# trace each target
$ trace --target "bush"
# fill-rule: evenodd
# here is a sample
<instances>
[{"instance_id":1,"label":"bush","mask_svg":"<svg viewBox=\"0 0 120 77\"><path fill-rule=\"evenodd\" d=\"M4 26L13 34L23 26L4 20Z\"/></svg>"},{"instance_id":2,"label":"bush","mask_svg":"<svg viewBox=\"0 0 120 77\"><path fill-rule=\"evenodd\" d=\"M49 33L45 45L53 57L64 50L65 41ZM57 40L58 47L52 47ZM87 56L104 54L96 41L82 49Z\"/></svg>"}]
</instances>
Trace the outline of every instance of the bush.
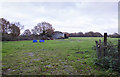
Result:
<instances>
[{"instance_id":1,"label":"bush","mask_svg":"<svg viewBox=\"0 0 120 77\"><path fill-rule=\"evenodd\" d=\"M12 36L9 34L5 34L3 35L2 36L2 41L8 41L12 40Z\"/></svg>"},{"instance_id":2,"label":"bush","mask_svg":"<svg viewBox=\"0 0 120 77\"><path fill-rule=\"evenodd\" d=\"M107 49L106 50L107 54L104 58L104 55L102 58L98 59L99 58L95 59L95 64L96 64L102 67L102 68L109 69L113 71L118 71L120 74L120 61L118 55L118 48L117 47L119 46L112 44L114 43L108 42L107 45ZM102 44L103 46L103 43ZM94 45L94 47L95 47L95 46Z\"/></svg>"}]
</instances>

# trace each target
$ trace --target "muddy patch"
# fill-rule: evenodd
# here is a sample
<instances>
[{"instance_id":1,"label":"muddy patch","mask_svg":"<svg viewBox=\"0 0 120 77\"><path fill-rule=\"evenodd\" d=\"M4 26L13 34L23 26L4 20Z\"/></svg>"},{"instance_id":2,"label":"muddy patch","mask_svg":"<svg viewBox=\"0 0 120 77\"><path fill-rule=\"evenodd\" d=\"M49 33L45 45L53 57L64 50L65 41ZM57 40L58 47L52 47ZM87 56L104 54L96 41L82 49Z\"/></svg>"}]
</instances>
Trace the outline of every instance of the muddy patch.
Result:
<instances>
[{"instance_id":1,"label":"muddy patch","mask_svg":"<svg viewBox=\"0 0 120 77\"><path fill-rule=\"evenodd\" d=\"M65 73L69 73L71 75L74 73L72 72L77 73L77 71L75 71L75 70L72 66L68 65L64 65L64 69Z\"/></svg>"},{"instance_id":2,"label":"muddy patch","mask_svg":"<svg viewBox=\"0 0 120 77\"><path fill-rule=\"evenodd\" d=\"M28 56L33 56L35 55L31 52L32 53L28 53Z\"/></svg>"},{"instance_id":3,"label":"muddy patch","mask_svg":"<svg viewBox=\"0 0 120 77\"><path fill-rule=\"evenodd\" d=\"M34 53L30 52L31 53L23 53L26 54L29 56L34 56Z\"/></svg>"},{"instance_id":4,"label":"muddy patch","mask_svg":"<svg viewBox=\"0 0 120 77\"><path fill-rule=\"evenodd\" d=\"M33 60L35 61L39 61L41 59L39 58L35 59Z\"/></svg>"}]
</instances>

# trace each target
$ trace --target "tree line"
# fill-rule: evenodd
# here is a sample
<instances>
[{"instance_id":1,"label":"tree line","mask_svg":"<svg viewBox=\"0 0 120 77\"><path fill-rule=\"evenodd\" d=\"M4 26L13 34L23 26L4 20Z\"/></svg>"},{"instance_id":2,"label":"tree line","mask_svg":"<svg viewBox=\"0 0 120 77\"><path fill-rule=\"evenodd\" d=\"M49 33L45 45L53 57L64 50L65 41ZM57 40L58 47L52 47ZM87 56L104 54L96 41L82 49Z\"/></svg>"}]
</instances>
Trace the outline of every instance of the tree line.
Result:
<instances>
[{"instance_id":1,"label":"tree line","mask_svg":"<svg viewBox=\"0 0 120 77\"><path fill-rule=\"evenodd\" d=\"M20 30L23 29L24 26L22 25L18 22L14 22L10 23L10 22L3 18L0 18L0 33L2 36L0 38L2 38L3 42L5 40L9 40L7 41L15 39L15 37L19 36L20 34Z\"/></svg>"},{"instance_id":2,"label":"tree line","mask_svg":"<svg viewBox=\"0 0 120 77\"><path fill-rule=\"evenodd\" d=\"M103 35L101 33L97 32L90 31L91 32L82 33L84 32L73 33L71 33L70 32L69 37L102 37Z\"/></svg>"},{"instance_id":3,"label":"tree line","mask_svg":"<svg viewBox=\"0 0 120 77\"><path fill-rule=\"evenodd\" d=\"M84 32L73 33L69 33L69 37L103 37L103 35L101 33L97 32L89 31L91 32L82 33ZM115 38L120 38L120 34L116 33L112 33L114 34L109 34L108 37Z\"/></svg>"},{"instance_id":4,"label":"tree line","mask_svg":"<svg viewBox=\"0 0 120 77\"><path fill-rule=\"evenodd\" d=\"M35 26L34 27L31 31L28 29L26 29L20 36L20 32L24 27L25 26L19 23L21 22L12 22L12 24L9 20L8 22L5 18L0 18L0 34L3 36L0 36L0 38L3 38L0 40L4 41L8 41L21 40L25 40L40 39L48 39L49 38L50 39L51 38L54 31L54 29L50 23L46 22L41 22L39 23Z\"/></svg>"},{"instance_id":5,"label":"tree line","mask_svg":"<svg viewBox=\"0 0 120 77\"><path fill-rule=\"evenodd\" d=\"M31 30L27 29L21 34L20 33L21 30L24 29L24 25L23 25L19 22L12 22L12 23L4 18L0 18L0 35L3 35L1 36L0 36L0 40L4 41L8 41L23 40L28 40L39 39L37 40L42 39L46 39L44 40L50 39L54 39L52 38L52 34L53 34L55 29L51 26L53 25L47 22L41 22L39 23L32 29ZM103 35L101 33L97 32L89 31L91 32L81 33L83 32L73 33L68 33L69 37L102 37ZM115 33L111 35L107 35L110 37L115 37L119 38L120 36L118 33Z\"/></svg>"}]
</instances>

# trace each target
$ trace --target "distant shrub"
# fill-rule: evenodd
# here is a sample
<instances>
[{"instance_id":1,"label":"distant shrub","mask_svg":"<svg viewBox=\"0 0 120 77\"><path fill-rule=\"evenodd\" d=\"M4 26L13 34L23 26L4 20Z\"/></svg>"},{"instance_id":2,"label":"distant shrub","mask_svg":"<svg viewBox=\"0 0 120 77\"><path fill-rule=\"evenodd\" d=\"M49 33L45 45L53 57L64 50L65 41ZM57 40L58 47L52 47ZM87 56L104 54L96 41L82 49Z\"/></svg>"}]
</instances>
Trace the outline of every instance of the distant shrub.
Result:
<instances>
[{"instance_id":1,"label":"distant shrub","mask_svg":"<svg viewBox=\"0 0 120 77\"><path fill-rule=\"evenodd\" d=\"M11 35L7 34L3 34L5 35L2 35L2 41L8 41L13 40Z\"/></svg>"},{"instance_id":2,"label":"distant shrub","mask_svg":"<svg viewBox=\"0 0 120 77\"><path fill-rule=\"evenodd\" d=\"M99 58L95 59L95 64L96 64L104 68L108 69L112 71L118 71L120 74L120 61L118 55L118 46L113 44L112 42L108 42L107 44L107 48L106 49L107 55L106 56L102 56L102 58L98 59ZM92 48L96 50L95 47L95 46ZM104 45L103 42L102 45Z\"/></svg>"}]
</instances>

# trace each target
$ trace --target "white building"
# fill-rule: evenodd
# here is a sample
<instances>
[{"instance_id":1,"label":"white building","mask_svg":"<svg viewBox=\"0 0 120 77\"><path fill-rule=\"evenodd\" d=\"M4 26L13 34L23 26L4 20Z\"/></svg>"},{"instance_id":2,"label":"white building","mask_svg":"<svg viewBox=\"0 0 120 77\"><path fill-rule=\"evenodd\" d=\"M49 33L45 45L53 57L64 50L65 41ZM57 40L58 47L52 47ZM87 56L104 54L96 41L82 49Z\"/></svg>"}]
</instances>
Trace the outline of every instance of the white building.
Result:
<instances>
[{"instance_id":1,"label":"white building","mask_svg":"<svg viewBox=\"0 0 120 77\"><path fill-rule=\"evenodd\" d=\"M64 33L63 33L59 31L55 31L52 36L53 39L59 39L64 38Z\"/></svg>"}]
</instances>

